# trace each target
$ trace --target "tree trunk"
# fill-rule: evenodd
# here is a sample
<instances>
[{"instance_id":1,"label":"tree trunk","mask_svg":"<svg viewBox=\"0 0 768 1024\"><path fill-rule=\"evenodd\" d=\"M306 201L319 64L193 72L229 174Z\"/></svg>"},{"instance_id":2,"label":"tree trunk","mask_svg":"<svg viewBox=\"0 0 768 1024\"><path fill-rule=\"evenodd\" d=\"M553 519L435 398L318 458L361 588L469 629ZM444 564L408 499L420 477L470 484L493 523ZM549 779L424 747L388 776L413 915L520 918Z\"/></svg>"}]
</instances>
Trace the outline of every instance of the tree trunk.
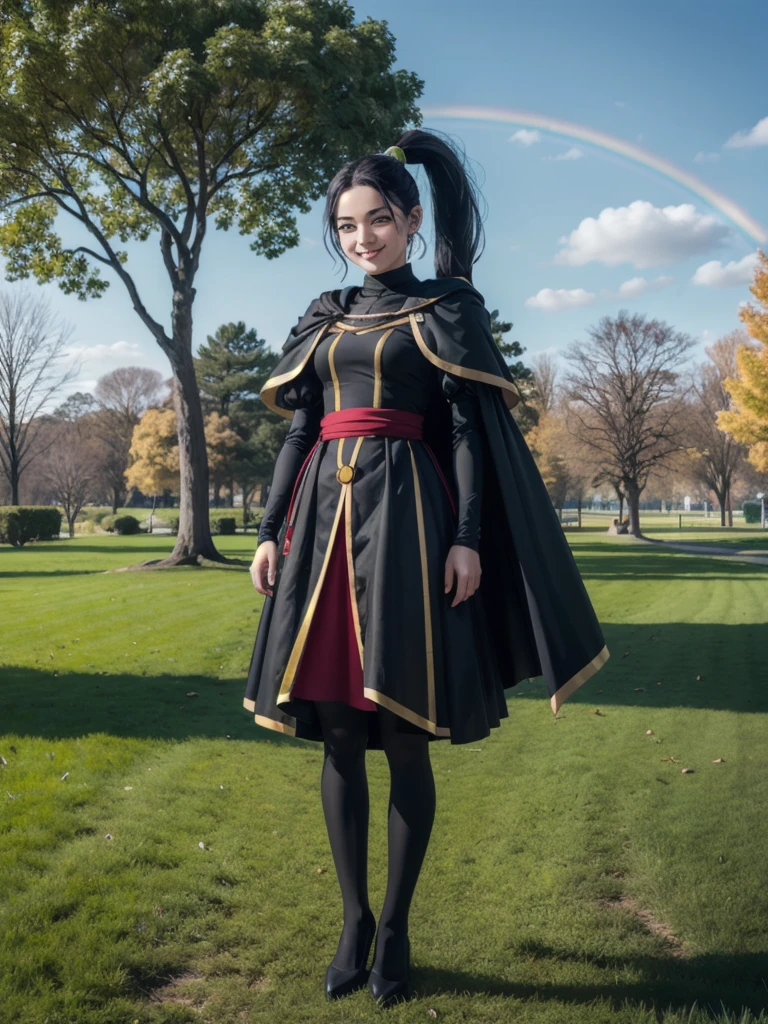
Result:
<instances>
[{"instance_id":1,"label":"tree trunk","mask_svg":"<svg viewBox=\"0 0 768 1024\"><path fill-rule=\"evenodd\" d=\"M640 525L639 510L640 489L636 482L627 482L626 489L626 495L629 525L628 533L636 537L642 537Z\"/></svg>"},{"instance_id":2,"label":"tree trunk","mask_svg":"<svg viewBox=\"0 0 768 1024\"><path fill-rule=\"evenodd\" d=\"M16 461L12 458L10 469L11 505L15 506L19 506L19 487L20 475Z\"/></svg>"},{"instance_id":3,"label":"tree trunk","mask_svg":"<svg viewBox=\"0 0 768 1024\"><path fill-rule=\"evenodd\" d=\"M623 492L618 492L619 504L619 521L622 522L623 520L624 500L624 496Z\"/></svg>"},{"instance_id":4,"label":"tree trunk","mask_svg":"<svg viewBox=\"0 0 768 1024\"><path fill-rule=\"evenodd\" d=\"M225 563L229 561L217 551L210 532L209 513L209 476L203 414L191 351L191 310L192 296L178 294L174 295L174 348L171 358L173 370L173 397L177 420L180 473L179 499L179 528L173 552L164 559L143 563L148 566L165 567L188 564L202 564L203 560Z\"/></svg>"},{"instance_id":5,"label":"tree trunk","mask_svg":"<svg viewBox=\"0 0 768 1024\"><path fill-rule=\"evenodd\" d=\"M72 517L67 517L69 534L70 539L73 539L75 536L75 523L76 515Z\"/></svg>"},{"instance_id":6,"label":"tree trunk","mask_svg":"<svg viewBox=\"0 0 768 1024\"><path fill-rule=\"evenodd\" d=\"M729 485L727 493L728 520L728 527L731 528L733 527L733 512L731 490Z\"/></svg>"},{"instance_id":7,"label":"tree trunk","mask_svg":"<svg viewBox=\"0 0 768 1024\"><path fill-rule=\"evenodd\" d=\"M113 515L116 515L119 505L120 494L116 486L113 489L112 512Z\"/></svg>"},{"instance_id":8,"label":"tree trunk","mask_svg":"<svg viewBox=\"0 0 768 1024\"><path fill-rule=\"evenodd\" d=\"M726 509L727 491L725 488L721 490L713 489L717 499L720 511L720 524L723 529L726 525Z\"/></svg>"}]
</instances>

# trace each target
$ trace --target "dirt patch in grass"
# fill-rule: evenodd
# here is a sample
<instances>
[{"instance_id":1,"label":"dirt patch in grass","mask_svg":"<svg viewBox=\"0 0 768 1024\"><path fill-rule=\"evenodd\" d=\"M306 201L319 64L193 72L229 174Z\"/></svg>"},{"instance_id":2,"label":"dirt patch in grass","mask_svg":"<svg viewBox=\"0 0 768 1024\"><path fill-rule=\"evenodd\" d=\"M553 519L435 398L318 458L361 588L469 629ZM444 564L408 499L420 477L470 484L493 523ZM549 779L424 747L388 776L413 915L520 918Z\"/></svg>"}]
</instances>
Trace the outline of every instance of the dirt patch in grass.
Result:
<instances>
[{"instance_id":1,"label":"dirt patch in grass","mask_svg":"<svg viewBox=\"0 0 768 1024\"><path fill-rule=\"evenodd\" d=\"M629 896L610 897L599 901L600 906L610 909L618 909L630 914L642 923L647 930L663 939L670 954L674 957L685 959L691 955L685 944L671 930L666 924L657 920L650 911L644 910Z\"/></svg>"},{"instance_id":2,"label":"dirt patch in grass","mask_svg":"<svg viewBox=\"0 0 768 1024\"><path fill-rule=\"evenodd\" d=\"M169 980L162 986L152 990L149 994L153 1002L175 1003L202 1008L205 1000L198 996L192 995L184 990L192 983L201 980L202 975L193 971L186 971L185 973Z\"/></svg>"}]
</instances>

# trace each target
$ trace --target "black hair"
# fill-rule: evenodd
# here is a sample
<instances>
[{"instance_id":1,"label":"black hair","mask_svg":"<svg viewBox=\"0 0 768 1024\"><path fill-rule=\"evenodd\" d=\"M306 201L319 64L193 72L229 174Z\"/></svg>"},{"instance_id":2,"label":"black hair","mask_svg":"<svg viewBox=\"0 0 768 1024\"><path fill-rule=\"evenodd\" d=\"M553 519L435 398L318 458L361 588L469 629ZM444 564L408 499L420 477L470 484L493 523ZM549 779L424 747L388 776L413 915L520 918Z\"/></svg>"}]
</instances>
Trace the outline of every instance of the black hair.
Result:
<instances>
[{"instance_id":1,"label":"black hair","mask_svg":"<svg viewBox=\"0 0 768 1024\"><path fill-rule=\"evenodd\" d=\"M435 274L437 278L463 276L471 281L473 266L482 252L485 240L480 211L481 196L476 184L465 166L464 154L435 132L418 129L407 130L394 144L403 150L408 164L420 164L424 166L430 186L435 237ZM380 153L361 157L343 166L336 174L329 185L323 217L323 233L326 250L346 261L338 236L335 219L338 201L342 192L359 185L371 186L380 193L393 218L392 204L396 205L406 217L420 201L417 182L399 159ZM423 237L417 232L423 247L422 254L427 250ZM409 257L413 240L410 236L407 250Z\"/></svg>"}]
</instances>

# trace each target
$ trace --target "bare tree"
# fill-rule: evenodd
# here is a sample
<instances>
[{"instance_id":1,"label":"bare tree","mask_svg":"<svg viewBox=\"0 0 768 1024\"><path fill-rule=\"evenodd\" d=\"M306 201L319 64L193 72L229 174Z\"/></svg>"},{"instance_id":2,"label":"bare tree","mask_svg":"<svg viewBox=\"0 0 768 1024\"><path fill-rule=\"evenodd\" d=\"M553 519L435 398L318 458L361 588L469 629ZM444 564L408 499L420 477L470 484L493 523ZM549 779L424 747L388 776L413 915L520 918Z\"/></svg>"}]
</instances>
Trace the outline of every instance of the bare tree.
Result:
<instances>
[{"instance_id":1,"label":"bare tree","mask_svg":"<svg viewBox=\"0 0 768 1024\"><path fill-rule=\"evenodd\" d=\"M27 292L0 292L0 465L10 484L11 504L19 505L19 482L23 471L44 449L39 433L41 409L79 373L80 366L72 365L67 369L61 369L61 362L73 329L51 312L48 302L34 298Z\"/></svg>"},{"instance_id":2,"label":"bare tree","mask_svg":"<svg viewBox=\"0 0 768 1024\"><path fill-rule=\"evenodd\" d=\"M47 453L43 477L49 489L50 498L62 507L68 524L70 538L74 536L74 524L81 509L96 494L99 459L96 442L84 431L84 421L89 417L83 417L80 421L62 423Z\"/></svg>"},{"instance_id":3,"label":"bare tree","mask_svg":"<svg viewBox=\"0 0 768 1024\"><path fill-rule=\"evenodd\" d=\"M606 478L618 483L627 498L630 533L640 537L639 501L651 470L682 446L681 414L685 401L678 385L679 370L695 342L691 337L658 320L648 320L638 313L630 317L626 310L621 310L615 319L603 317L596 328L589 328L589 343L574 342L565 353L570 367L564 379L570 413L570 426L581 442L597 454Z\"/></svg>"},{"instance_id":4,"label":"bare tree","mask_svg":"<svg viewBox=\"0 0 768 1024\"><path fill-rule=\"evenodd\" d=\"M697 455L693 470L695 477L714 492L718 500L722 526L726 526L726 508L728 515L728 526L733 526L732 505L730 501L730 493L733 477L746 452L744 446L735 441L731 435L719 429L716 420L718 412L732 408L732 400L724 385L725 379L736 374L736 352L741 345L750 342L746 331L736 330L721 338L706 350L710 362L697 367L692 380L688 416L689 445Z\"/></svg>"},{"instance_id":5,"label":"bare tree","mask_svg":"<svg viewBox=\"0 0 768 1024\"><path fill-rule=\"evenodd\" d=\"M559 367L556 359L546 353L540 353L531 360L531 364L537 397L536 401L541 415L545 415L553 411L556 402Z\"/></svg>"},{"instance_id":6,"label":"bare tree","mask_svg":"<svg viewBox=\"0 0 768 1024\"><path fill-rule=\"evenodd\" d=\"M121 367L99 378L95 390L95 396L100 408L98 414L92 420L96 433L103 446L101 464L109 490L113 514L125 500L127 489L124 475L128 465L133 430L146 410L159 403L165 385L161 374L157 371L143 367Z\"/></svg>"}]
</instances>

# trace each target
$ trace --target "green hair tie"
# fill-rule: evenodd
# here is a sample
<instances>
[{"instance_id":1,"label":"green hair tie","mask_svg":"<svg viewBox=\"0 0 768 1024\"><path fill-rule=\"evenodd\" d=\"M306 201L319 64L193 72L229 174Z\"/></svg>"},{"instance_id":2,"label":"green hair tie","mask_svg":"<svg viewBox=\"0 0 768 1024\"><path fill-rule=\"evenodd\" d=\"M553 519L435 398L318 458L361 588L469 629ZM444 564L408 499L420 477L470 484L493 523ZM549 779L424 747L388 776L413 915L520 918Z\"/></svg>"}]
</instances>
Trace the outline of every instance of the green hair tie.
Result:
<instances>
[{"instance_id":1,"label":"green hair tie","mask_svg":"<svg viewBox=\"0 0 768 1024\"><path fill-rule=\"evenodd\" d=\"M384 155L390 156L395 158L404 164L407 162L404 151L399 146L391 146L386 150Z\"/></svg>"}]
</instances>

